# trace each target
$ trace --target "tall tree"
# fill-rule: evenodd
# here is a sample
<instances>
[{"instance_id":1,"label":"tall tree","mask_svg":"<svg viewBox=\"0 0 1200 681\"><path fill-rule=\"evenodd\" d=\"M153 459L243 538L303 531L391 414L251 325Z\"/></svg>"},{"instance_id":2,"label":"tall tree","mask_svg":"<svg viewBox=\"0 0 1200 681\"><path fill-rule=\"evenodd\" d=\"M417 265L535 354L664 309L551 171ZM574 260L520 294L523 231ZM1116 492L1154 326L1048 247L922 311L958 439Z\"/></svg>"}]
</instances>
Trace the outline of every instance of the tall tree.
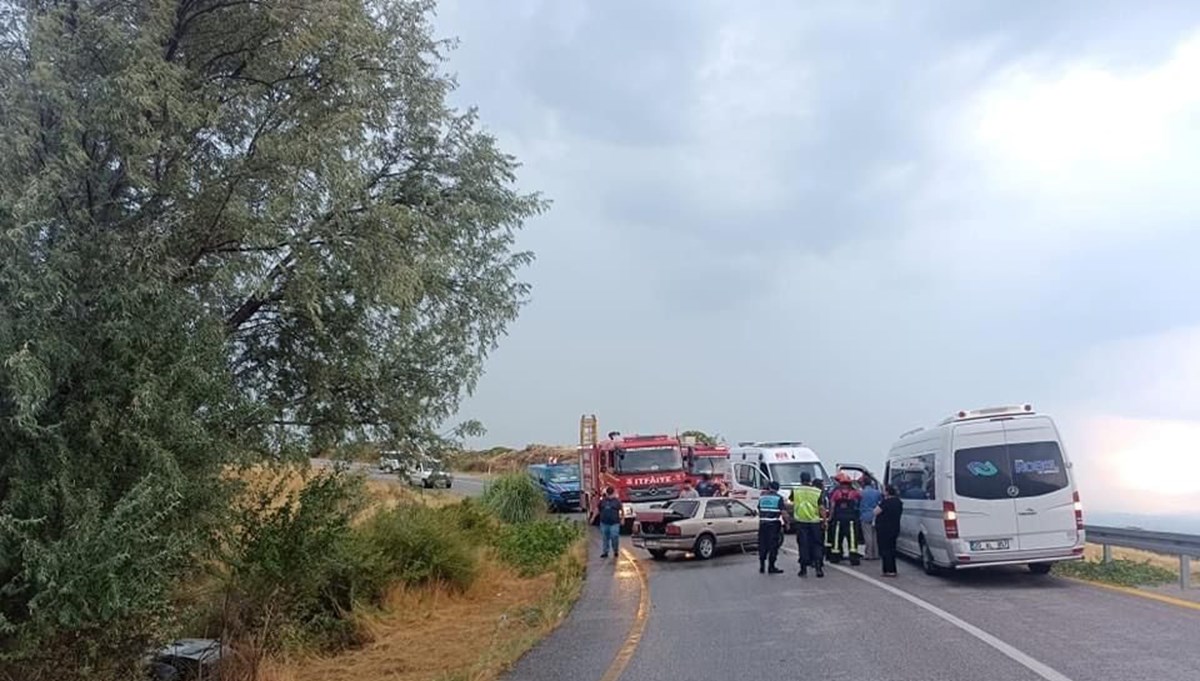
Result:
<instances>
[{"instance_id":1,"label":"tall tree","mask_svg":"<svg viewBox=\"0 0 1200 681\"><path fill-rule=\"evenodd\" d=\"M479 126L475 110L457 111L446 102L455 82L441 70L449 44L432 37L433 0L8 0L0 9L0 660L77 647L139 646L162 631L164 598L186 555L220 511L219 468L250 451L295 455L352 438L433 439L481 374L482 363L528 296L518 273L533 257L514 248L515 230L546 206L541 197L514 189L516 165Z\"/></svg>"}]
</instances>

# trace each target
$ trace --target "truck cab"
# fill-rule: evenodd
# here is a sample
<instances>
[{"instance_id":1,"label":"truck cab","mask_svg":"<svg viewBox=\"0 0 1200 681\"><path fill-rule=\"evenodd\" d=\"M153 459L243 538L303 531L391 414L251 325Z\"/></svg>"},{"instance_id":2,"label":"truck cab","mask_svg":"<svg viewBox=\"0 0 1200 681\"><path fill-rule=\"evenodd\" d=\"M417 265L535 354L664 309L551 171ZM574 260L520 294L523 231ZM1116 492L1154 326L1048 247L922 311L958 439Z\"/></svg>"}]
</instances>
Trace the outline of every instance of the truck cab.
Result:
<instances>
[{"instance_id":1,"label":"truck cab","mask_svg":"<svg viewBox=\"0 0 1200 681\"><path fill-rule=\"evenodd\" d=\"M731 493L735 497L756 500L769 482L774 481L780 483L781 493L786 497L790 497L790 491L801 485L801 476L807 472L812 479L828 480L829 476L816 453L799 441L763 441L759 442L742 442L732 449L729 456L733 479Z\"/></svg>"},{"instance_id":2,"label":"truck cab","mask_svg":"<svg viewBox=\"0 0 1200 681\"><path fill-rule=\"evenodd\" d=\"M715 445L698 445L685 448L685 464L688 480L694 488L700 484L706 475L714 482L727 490L731 488L732 482L732 471L729 459L730 452L727 446Z\"/></svg>"},{"instance_id":3,"label":"truck cab","mask_svg":"<svg viewBox=\"0 0 1200 681\"><path fill-rule=\"evenodd\" d=\"M542 491L548 507L553 512L565 512L581 509L580 471L578 462L562 463L532 464L527 469L529 475Z\"/></svg>"},{"instance_id":4,"label":"truck cab","mask_svg":"<svg viewBox=\"0 0 1200 681\"><path fill-rule=\"evenodd\" d=\"M593 521L605 488L611 485L622 502L624 519L622 532L631 533L636 512L678 498L688 475L684 467L683 449L678 438L666 435L639 435L623 436L615 432L607 438L590 447L580 447L580 460L583 506Z\"/></svg>"}]
</instances>

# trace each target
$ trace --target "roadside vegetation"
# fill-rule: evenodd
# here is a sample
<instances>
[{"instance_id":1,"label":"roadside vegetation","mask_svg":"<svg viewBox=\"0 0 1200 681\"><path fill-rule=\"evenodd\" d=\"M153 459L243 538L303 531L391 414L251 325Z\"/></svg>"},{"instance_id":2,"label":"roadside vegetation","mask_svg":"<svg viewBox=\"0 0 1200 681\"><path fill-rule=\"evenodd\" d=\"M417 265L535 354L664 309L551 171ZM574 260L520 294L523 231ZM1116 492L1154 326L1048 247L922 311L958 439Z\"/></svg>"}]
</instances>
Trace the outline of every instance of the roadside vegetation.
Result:
<instances>
[{"instance_id":1,"label":"roadside vegetation","mask_svg":"<svg viewBox=\"0 0 1200 681\"><path fill-rule=\"evenodd\" d=\"M523 475L504 481L486 502L433 496L431 505L414 495L395 504L370 502L370 491L338 495L338 499L361 499L360 512L350 514L344 501L333 502L323 491L338 485L362 490L360 478L325 472L308 480L296 496L313 504L307 513L287 512L294 522L278 522L279 513L266 513L270 551L253 544L239 554L253 556L251 574L273 573L281 577L270 590L235 588L236 594L272 592L272 600L241 600L238 635L239 667L229 679L276 681L470 678L474 680L493 678L564 617L580 592L583 574L582 526L546 516L541 501L522 492ZM320 557L298 550L301 544L323 551ZM515 521L502 520L492 509L505 509ZM223 593L221 613L228 613L230 599Z\"/></svg>"},{"instance_id":2,"label":"roadside vegetation","mask_svg":"<svg viewBox=\"0 0 1200 681\"><path fill-rule=\"evenodd\" d=\"M1131 587L1142 586L1155 586L1179 581L1178 570L1172 571L1147 561L1138 561L1114 558L1109 564L1096 560L1089 560L1060 564L1055 567L1055 572L1060 575L1093 581Z\"/></svg>"},{"instance_id":3,"label":"roadside vegetation","mask_svg":"<svg viewBox=\"0 0 1200 681\"><path fill-rule=\"evenodd\" d=\"M361 618L385 611L396 588L462 595L476 588L504 525L477 504L433 508L404 499L380 499L362 481L340 473L275 474L254 464L278 465L356 446L418 452L460 447L463 437L482 435L478 422L452 423L459 405L529 296L520 274L533 256L514 247L518 229L548 206L541 196L516 189L517 160L499 149L474 112L447 103L455 84L443 66L452 44L432 32L433 0L374 0L127 2L14 0L0 5L0 681L124 681L140 677L144 654L181 635L222 636L236 645L252 673L271 656L295 650L338 650L371 640Z\"/></svg>"}]
</instances>

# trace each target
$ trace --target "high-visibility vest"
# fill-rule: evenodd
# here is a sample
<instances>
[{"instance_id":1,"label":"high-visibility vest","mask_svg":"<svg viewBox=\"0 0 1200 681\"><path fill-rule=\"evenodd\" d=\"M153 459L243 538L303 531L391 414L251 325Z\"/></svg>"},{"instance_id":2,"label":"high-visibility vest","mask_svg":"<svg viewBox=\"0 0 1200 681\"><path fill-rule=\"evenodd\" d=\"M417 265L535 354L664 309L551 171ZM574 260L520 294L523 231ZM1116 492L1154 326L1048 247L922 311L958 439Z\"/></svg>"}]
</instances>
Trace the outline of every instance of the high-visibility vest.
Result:
<instances>
[{"instance_id":1,"label":"high-visibility vest","mask_svg":"<svg viewBox=\"0 0 1200 681\"><path fill-rule=\"evenodd\" d=\"M794 506L793 511L793 517L797 522L806 523L813 523L820 522L820 499L822 494L822 490L809 486L803 486L793 490L792 497Z\"/></svg>"}]
</instances>

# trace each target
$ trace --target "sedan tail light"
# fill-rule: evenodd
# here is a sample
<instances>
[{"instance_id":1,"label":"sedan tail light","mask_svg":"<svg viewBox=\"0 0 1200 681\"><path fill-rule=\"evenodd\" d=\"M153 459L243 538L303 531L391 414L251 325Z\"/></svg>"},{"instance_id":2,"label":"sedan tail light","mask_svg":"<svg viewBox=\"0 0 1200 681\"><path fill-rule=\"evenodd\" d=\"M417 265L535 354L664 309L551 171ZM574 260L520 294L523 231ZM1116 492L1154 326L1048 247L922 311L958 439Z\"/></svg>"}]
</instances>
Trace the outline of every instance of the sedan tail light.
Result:
<instances>
[{"instance_id":1,"label":"sedan tail light","mask_svg":"<svg viewBox=\"0 0 1200 681\"><path fill-rule=\"evenodd\" d=\"M672 536L681 536L681 530L679 526L672 524L668 524L665 529L665 534Z\"/></svg>"}]
</instances>

